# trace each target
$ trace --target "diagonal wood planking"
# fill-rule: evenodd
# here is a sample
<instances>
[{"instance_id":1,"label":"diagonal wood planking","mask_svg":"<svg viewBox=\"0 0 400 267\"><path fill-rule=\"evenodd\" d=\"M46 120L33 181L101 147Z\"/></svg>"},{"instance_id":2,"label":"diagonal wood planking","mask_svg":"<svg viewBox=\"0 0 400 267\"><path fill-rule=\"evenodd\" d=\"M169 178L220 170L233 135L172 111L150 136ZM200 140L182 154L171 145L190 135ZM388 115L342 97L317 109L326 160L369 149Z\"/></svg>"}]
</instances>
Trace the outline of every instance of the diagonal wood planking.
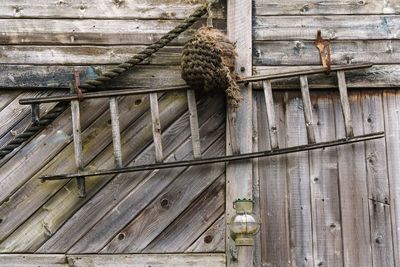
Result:
<instances>
[{"instance_id":1,"label":"diagonal wood planking","mask_svg":"<svg viewBox=\"0 0 400 267\"><path fill-rule=\"evenodd\" d=\"M128 194L143 183L146 187L147 197L152 198L163 188L163 184L169 179L155 182L154 177L157 172L144 172L146 173L128 174L119 175L100 191L69 219L37 252L65 252L84 235ZM176 160L184 158L191 157L191 152L187 139L189 136L189 120L187 112L186 114L173 123L162 136L162 141L164 145L164 151L166 155L170 155L166 160ZM213 101L207 97L206 101L202 100L199 104L201 131L203 137L202 146L208 146L208 142L203 138L213 131L217 130L222 119L218 112L219 108L218 101ZM149 162L154 162L154 151L152 145L145 149L143 153L128 165L139 164L145 164ZM171 174L171 170L162 170L161 173L167 174ZM184 140L184 149L180 148ZM153 179L146 183L146 179ZM108 231L112 231L109 225ZM123 209L119 206L118 210ZM151 186L155 187L150 190ZM112 225L112 220L109 224ZM131 204L136 206L135 203Z\"/></svg>"}]
</instances>

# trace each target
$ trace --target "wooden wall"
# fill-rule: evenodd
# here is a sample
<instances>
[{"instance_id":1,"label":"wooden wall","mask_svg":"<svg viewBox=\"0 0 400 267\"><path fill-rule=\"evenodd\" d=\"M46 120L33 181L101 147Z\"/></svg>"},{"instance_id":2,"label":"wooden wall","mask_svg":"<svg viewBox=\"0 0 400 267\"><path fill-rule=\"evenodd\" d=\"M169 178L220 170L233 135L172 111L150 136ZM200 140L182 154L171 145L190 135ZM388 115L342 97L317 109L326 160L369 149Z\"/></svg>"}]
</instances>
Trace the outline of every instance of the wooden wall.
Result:
<instances>
[{"instance_id":1,"label":"wooden wall","mask_svg":"<svg viewBox=\"0 0 400 267\"><path fill-rule=\"evenodd\" d=\"M87 198L78 198L75 181L42 182L37 178L46 174L75 172L73 153L70 110L67 110L51 125L30 141L0 161L0 253L59 253L63 254L100 253L200 253L225 251L225 164L110 176L87 179ZM75 67L83 75L95 75L115 64L122 62L173 28L205 1L164 0L160 1L89 0L31 1L17 0L0 3L0 22L2 26L0 37L0 145L5 144L30 123L29 108L17 104L20 98L65 93ZM123 160L125 167L155 162L148 95L119 98ZM113 159L110 120L107 100L82 101L81 107L85 166L89 170L113 168ZM192 153L186 95L183 91L159 95L163 147L166 161L192 159ZM109 87L140 86L153 87L182 84L179 67L182 44L195 29L191 29L147 61L124 75ZM225 105L223 96L197 95L202 152L205 157L225 154ZM139 259L140 265L147 263L138 257L128 260L123 257L92 259L60 256L60 258L23 256L27 262L41 262L51 266L51 259L63 263L71 258L76 262L74 266L87 266L103 261L119 266ZM220 254L204 254L203 259L183 258L177 263L169 256L154 258L154 264L171 261L170 265L192 262L194 266L204 266L208 256L218 267L226 262ZM214 13L216 18L214 22L217 27L225 27L223 8L218 8ZM15 257L3 254L0 259L15 267ZM52 105L43 105L42 111L48 110ZM195 28L205 23L202 19Z\"/></svg>"},{"instance_id":2,"label":"wooden wall","mask_svg":"<svg viewBox=\"0 0 400 267\"><path fill-rule=\"evenodd\" d=\"M350 98L355 134L386 130L386 139L259 160L254 167L255 177L260 178L255 184L259 197L258 202L262 223L255 261L258 266L399 266L400 225L400 212L398 204L400 200L398 159L399 141L398 95L400 67L400 2L379 0L351 1L334 0L330 1L298 0L293 1L255 0L253 30L253 73L271 73L279 71L312 68L320 64L319 52L314 46L317 30L321 29L324 38L331 38L333 64L345 64L371 62L375 65L370 69L347 72L347 82L351 91ZM337 93L337 80L334 73L330 75L309 76L310 87L316 89L333 89L312 91L313 110L318 142L344 137L343 121ZM274 94L277 118L279 122L279 142L281 147L305 144L307 140L301 97L296 91L280 91ZM257 134L255 149L268 149L269 145L264 97L260 91L254 95L254 130ZM274 89L300 89L298 79L273 82Z\"/></svg>"}]
</instances>

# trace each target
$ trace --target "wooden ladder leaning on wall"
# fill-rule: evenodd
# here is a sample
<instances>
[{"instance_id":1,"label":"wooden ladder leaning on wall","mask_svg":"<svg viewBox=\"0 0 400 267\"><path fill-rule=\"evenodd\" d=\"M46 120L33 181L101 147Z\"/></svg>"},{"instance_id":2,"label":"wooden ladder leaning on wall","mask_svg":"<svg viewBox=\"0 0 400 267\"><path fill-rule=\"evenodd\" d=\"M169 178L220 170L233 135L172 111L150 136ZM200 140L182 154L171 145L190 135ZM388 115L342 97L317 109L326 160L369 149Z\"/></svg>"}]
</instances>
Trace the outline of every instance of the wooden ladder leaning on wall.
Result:
<instances>
[{"instance_id":1,"label":"wooden ladder leaning on wall","mask_svg":"<svg viewBox=\"0 0 400 267\"><path fill-rule=\"evenodd\" d=\"M372 67L370 64L349 65L332 67L331 71L336 71L341 104L345 127L346 138L324 142L316 143L308 79L308 75L324 73L327 69L321 68L301 71L287 72L277 74L253 76L239 80L238 83L262 82L265 98L269 132L271 145L271 150L256 152L208 158L202 158L200 143L200 138L195 94L194 90L185 85L156 89L133 89L96 92L79 95L74 93L64 96L20 99L19 103L23 105L31 105L32 115L32 120L36 122L39 118L39 105L43 103L70 101L71 105L75 162L78 173L41 176L41 180L55 180L76 178L80 197L85 197L85 179L89 177L130 172L209 164L272 156L352 143L376 139L384 137L384 131L365 135L354 136L349 102L345 77L345 71L349 70ZM118 105L117 97L121 96L149 94L152 124L153 139L155 147L155 156L156 162L152 164L124 167L122 161ZM109 103L114 154L114 169L91 172L85 172L83 164L83 157L80 121L80 101L95 98L109 98ZM158 93L164 93L178 90L186 90L187 95L193 154L193 160L170 162L163 162L163 152L161 138L161 125L158 107ZM299 77L308 140L308 144L294 147L278 148L278 135L272 91L272 80ZM72 85L71 91L74 92L76 85Z\"/></svg>"}]
</instances>

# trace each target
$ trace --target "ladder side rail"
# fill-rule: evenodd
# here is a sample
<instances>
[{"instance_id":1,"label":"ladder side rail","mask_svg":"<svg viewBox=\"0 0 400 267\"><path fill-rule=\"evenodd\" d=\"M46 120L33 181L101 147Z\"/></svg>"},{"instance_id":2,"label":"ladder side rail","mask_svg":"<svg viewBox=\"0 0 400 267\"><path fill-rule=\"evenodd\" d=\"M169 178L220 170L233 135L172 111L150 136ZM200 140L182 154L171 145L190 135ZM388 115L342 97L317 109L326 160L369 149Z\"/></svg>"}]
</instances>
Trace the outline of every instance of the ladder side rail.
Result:
<instances>
[{"instance_id":1,"label":"ladder side rail","mask_svg":"<svg viewBox=\"0 0 400 267\"><path fill-rule=\"evenodd\" d=\"M312 106L310 96L308 81L308 79L306 75L300 75L300 80L301 90L303 105L304 115L306 124L308 143L312 144L316 143L315 132L315 126L313 121Z\"/></svg>"},{"instance_id":2,"label":"ladder side rail","mask_svg":"<svg viewBox=\"0 0 400 267\"><path fill-rule=\"evenodd\" d=\"M268 125L269 129L270 141L271 149L273 150L279 148L277 127L275 114L273 97L272 90L271 80L264 80L262 84L263 84L263 88L265 99L267 115Z\"/></svg>"},{"instance_id":3,"label":"ladder side rail","mask_svg":"<svg viewBox=\"0 0 400 267\"><path fill-rule=\"evenodd\" d=\"M158 102L158 98L157 93L150 93L150 103L152 122L152 126L153 138L155 149L155 154L156 162L160 164L163 160L162 142L161 139L161 126L159 112Z\"/></svg>"},{"instance_id":4,"label":"ladder side rail","mask_svg":"<svg viewBox=\"0 0 400 267\"><path fill-rule=\"evenodd\" d=\"M193 151L193 155L194 159L198 159L201 158L201 150L200 137L198 119L196 100L195 93L194 89L188 89L187 91L187 95L189 114L190 128L191 132L191 136Z\"/></svg>"},{"instance_id":5,"label":"ladder side rail","mask_svg":"<svg viewBox=\"0 0 400 267\"><path fill-rule=\"evenodd\" d=\"M355 136L354 135L352 123L350 106L349 101L347 88L344 71L337 71L338 84L339 88L340 96L340 100L342 109L342 113L344 118L346 136L347 138Z\"/></svg>"}]
</instances>

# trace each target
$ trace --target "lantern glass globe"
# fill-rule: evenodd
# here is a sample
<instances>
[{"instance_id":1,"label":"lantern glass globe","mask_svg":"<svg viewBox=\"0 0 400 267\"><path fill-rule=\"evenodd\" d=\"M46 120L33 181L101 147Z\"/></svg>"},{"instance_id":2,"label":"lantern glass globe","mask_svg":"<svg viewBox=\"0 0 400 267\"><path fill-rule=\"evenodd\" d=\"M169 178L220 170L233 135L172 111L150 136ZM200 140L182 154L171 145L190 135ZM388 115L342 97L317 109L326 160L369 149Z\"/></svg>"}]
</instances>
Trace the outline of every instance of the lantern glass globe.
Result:
<instances>
[{"instance_id":1,"label":"lantern glass globe","mask_svg":"<svg viewBox=\"0 0 400 267\"><path fill-rule=\"evenodd\" d=\"M232 217L230 225L231 232L234 234L239 235L254 235L258 232L259 224L254 214L236 214L236 215Z\"/></svg>"}]
</instances>

